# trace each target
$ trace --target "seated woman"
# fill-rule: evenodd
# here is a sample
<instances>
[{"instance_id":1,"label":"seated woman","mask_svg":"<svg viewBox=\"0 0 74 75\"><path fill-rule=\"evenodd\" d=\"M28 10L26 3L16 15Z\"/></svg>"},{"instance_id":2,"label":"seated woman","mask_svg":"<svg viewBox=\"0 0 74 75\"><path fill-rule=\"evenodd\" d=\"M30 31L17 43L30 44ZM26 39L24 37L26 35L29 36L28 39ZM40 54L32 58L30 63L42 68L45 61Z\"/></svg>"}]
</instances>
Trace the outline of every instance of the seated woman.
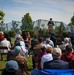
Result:
<instances>
[{"instance_id":1,"label":"seated woman","mask_svg":"<svg viewBox=\"0 0 74 75\"><path fill-rule=\"evenodd\" d=\"M16 39L15 43L18 41L20 44L20 46L22 50L25 55L28 55L28 51L25 44L24 40L22 36L18 36Z\"/></svg>"},{"instance_id":2,"label":"seated woman","mask_svg":"<svg viewBox=\"0 0 74 75\"><path fill-rule=\"evenodd\" d=\"M46 54L42 56L41 61L41 69L43 69L43 66L45 62L53 60L52 53L51 53L53 49L52 46L48 46L46 49Z\"/></svg>"}]
</instances>

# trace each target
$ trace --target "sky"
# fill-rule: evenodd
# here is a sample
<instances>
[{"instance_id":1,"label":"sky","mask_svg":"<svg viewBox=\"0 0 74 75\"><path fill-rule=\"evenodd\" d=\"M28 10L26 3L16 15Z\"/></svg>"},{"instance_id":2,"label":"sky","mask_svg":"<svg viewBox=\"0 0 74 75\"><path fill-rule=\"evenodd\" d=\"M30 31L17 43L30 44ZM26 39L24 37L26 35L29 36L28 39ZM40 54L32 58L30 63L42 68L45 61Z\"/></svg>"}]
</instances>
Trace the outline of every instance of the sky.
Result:
<instances>
[{"instance_id":1,"label":"sky","mask_svg":"<svg viewBox=\"0 0 74 75\"><path fill-rule=\"evenodd\" d=\"M35 21L39 19L50 20L48 19L53 18L53 21L61 21L67 24L70 23L71 17L73 16L74 10L74 0L0 0L0 10L3 10L4 14L5 12L4 22L7 23L11 22L12 20L21 21L23 16L27 13L30 13L30 15L33 21Z\"/></svg>"}]
</instances>

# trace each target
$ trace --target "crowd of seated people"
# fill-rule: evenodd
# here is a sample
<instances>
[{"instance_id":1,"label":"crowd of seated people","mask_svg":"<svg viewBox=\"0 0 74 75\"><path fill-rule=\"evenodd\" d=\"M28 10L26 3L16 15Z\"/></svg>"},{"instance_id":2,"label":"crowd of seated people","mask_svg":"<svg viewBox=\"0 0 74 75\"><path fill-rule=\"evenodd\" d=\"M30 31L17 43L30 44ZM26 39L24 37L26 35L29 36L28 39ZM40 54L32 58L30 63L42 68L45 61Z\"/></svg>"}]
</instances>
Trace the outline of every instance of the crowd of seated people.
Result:
<instances>
[{"instance_id":1,"label":"crowd of seated people","mask_svg":"<svg viewBox=\"0 0 74 75\"><path fill-rule=\"evenodd\" d=\"M10 67L10 70L13 70L13 66L17 67L15 65L19 66L19 68L15 72L10 72L6 68L3 70L2 75L5 75L6 74L6 75L13 75L14 74L14 75L30 75L28 74L28 64L27 64L26 53L25 52L26 52L26 46L25 46L25 43L21 35L20 36L18 36L15 38L15 42L13 43L14 44L12 48L11 44L9 40L7 40L7 38L4 37L4 33L2 31L0 32L0 45L2 47L2 46L5 46L9 48L7 49L8 51L7 51L7 56L6 57L7 57L7 63L9 63L10 60L10 63L14 63L14 64L9 64L10 66L12 66L12 68ZM1 56L1 60L3 60ZM19 64L17 65L16 62ZM13 61L11 62L11 60ZM17 61L15 62L15 61ZM7 65L6 66L7 67ZM3 50L4 51L4 50ZM13 65L13 66L12 66ZM19 70L18 70L19 69Z\"/></svg>"},{"instance_id":2,"label":"crowd of seated people","mask_svg":"<svg viewBox=\"0 0 74 75\"><path fill-rule=\"evenodd\" d=\"M36 58L34 59L38 61L37 64L38 66L38 62L40 64L40 68L39 68L36 66L34 70L33 69L31 74L33 75L37 74L38 70L44 69L42 70L47 69L53 69L57 70L55 69L61 70L62 68L62 70L66 69L66 70L70 69L74 69L74 58L73 45L71 41L71 40L70 36L66 36L68 37L60 38L62 37L56 38L55 37L56 42L55 40L55 45L52 39L49 38L51 37L47 37L46 40L42 40L42 43L45 44L45 49L44 53L46 50L46 53L42 55L42 53L40 58L39 54L40 56L40 52L36 57ZM37 51L37 49L33 49L36 51ZM40 49L38 50L41 50L41 46ZM38 45L40 44L39 42ZM42 50L41 53L43 52ZM39 57L39 61L38 60Z\"/></svg>"},{"instance_id":3,"label":"crowd of seated people","mask_svg":"<svg viewBox=\"0 0 74 75\"><path fill-rule=\"evenodd\" d=\"M31 42L31 37L29 33L30 32L27 32L27 36L25 37L26 39L24 40L24 37L20 34L16 35L15 37L15 41L13 47L11 45L11 41L7 40L4 36L4 33L2 32L0 32L0 46L7 46L9 49L7 53L7 62L8 62L12 60L13 60L17 62L20 70L20 73L23 73L20 75L28 75L28 63L26 57L27 55L28 57L29 52L32 51L33 51L32 56L32 65L33 69L31 73L33 75L35 75L35 72L37 72L37 70L49 69L56 69L54 70L58 69L59 70L64 69L68 70L66 69L74 69L74 58L72 39L73 41L72 37L71 39L72 36L67 37L62 39L63 38L58 38L53 35L55 34L51 34L49 37L45 38L41 37L36 37L32 39L32 40ZM4 71L6 72L6 68ZM35 68L36 70L34 70ZM1 74L3 75L3 73Z\"/></svg>"}]
</instances>

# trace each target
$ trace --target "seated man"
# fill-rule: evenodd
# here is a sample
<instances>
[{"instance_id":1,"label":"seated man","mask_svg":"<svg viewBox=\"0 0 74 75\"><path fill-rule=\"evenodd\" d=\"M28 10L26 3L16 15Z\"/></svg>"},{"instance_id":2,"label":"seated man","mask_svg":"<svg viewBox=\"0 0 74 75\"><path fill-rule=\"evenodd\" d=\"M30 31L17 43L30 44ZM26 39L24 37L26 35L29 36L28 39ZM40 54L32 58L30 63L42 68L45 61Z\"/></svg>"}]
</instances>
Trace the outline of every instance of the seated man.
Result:
<instances>
[{"instance_id":1,"label":"seated man","mask_svg":"<svg viewBox=\"0 0 74 75\"><path fill-rule=\"evenodd\" d=\"M2 32L0 32L0 50L1 56L1 60L4 60L3 57L4 54L7 54L11 47L11 45L10 41L9 41L4 37L4 33ZM3 47L3 48L2 49L2 47Z\"/></svg>"},{"instance_id":2,"label":"seated man","mask_svg":"<svg viewBox=\"0 0 74 75\"><path fill-rule=\"evenodd\" d=\"M69 68L68 64L69 63L62 60L60 60L60 58L62 54L61 49L59 48L54 48L52 52L53 60L51 61L45 62L43 68L44 69L68 69Z\"/></svg>"},{"instance_id":3,"label":"seated man","mask_svg":"<svg viewBox=\"0 0 74 75\"><path fill-rule=\"evenodd\" d=\"M66 48L66 53L65 54L61 56L61 60L65 61L69 63L69 68L72 69L73 68L74 70L74 55L72 51L73 51L72 46L71 45L67 45Z\"/></svg>"}]
</instances>

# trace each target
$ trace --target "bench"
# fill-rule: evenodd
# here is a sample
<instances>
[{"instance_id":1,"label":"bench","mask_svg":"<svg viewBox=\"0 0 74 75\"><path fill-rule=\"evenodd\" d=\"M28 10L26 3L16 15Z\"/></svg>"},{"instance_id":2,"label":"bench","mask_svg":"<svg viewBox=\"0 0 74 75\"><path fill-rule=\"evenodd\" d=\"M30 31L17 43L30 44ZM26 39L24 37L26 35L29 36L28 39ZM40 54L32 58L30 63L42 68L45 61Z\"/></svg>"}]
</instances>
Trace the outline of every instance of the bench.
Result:
<instances>
[{"instance_id":1,"label":"bench","mask_svg":"<svg viewBox=\"0 0 74 75\"><path fill-rule=\"evenodd\" d=\"M8 51L8 47L4 46L0 46L0 52L1 60L3 60L3 55L7 55Z\"/></svg>"}]
</instances>

